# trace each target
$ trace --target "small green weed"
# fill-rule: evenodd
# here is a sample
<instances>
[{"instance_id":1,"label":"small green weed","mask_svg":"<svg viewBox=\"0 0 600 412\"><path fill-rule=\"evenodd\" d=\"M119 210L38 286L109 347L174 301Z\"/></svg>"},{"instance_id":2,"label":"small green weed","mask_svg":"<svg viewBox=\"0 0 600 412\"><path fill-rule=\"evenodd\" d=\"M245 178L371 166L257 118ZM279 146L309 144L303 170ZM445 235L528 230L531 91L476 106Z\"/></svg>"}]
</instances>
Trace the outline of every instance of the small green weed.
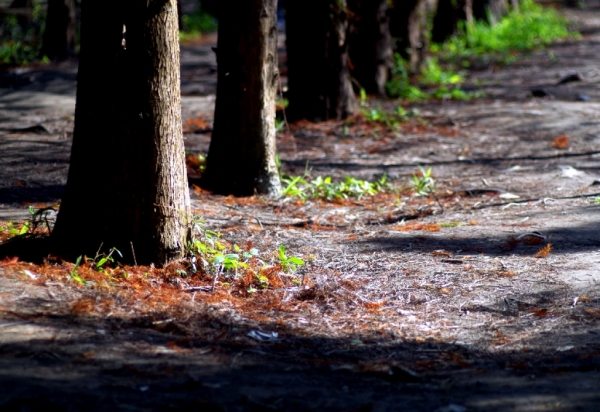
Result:
<instances>
[{"instance_id":1,"label":"small green weed","mask_svg":"<svg viewBox=\"0 0 600 412\"><path fill-rule=\"evenodd\" d=\"M411 79L408 74L407 68L409 63L398 54L395 54L395 60L392 79L387 85L388 94L393 97L397 97L410 100L422 100L430 98L445 99L465 100L480 96L480 94L465 92L459 85L465 81L461 74L448 70L443 69L439 63L438 59L434 57L429 59L424 66L420 74Z\"/></svg>"},{"instance_id":2,"label":"small green weed","mask_svg":"<svg viewBox=\"0 0 600 412\"><path fill-rule=\"evenodd\" d=\"M299 266L305 265L305 261L298 257L294 256L287 256L285 247L282 243L279 248L279 254L278 254L281 265L285 273L295 273L298 267Z\"/></svg>"},{"instance_id":3,"label":"small green weed","mask_svg":"<svg viewBox=\"0 0 600 412\"><path fill-rule=\"evenodd\" d=\"M85 285L87 282L79 276L78 271L79 266L80 266L83 259L83 256L79 256L76 260L75 265L71 272L70 273L70 278L80 284Z\"/></svg>"},{"instance_id":4,"label":"small green weed","mask_svg":"<svg viewBox=\"0 0 600 412\"><path fill-rule=\"evenodd\" d=\"M435 191L435 181L432 176L432 168L430 167L426 170L421 166L419 166L420 173L416 173L411 176L411 185L415 192L417 196L425 196Z\"/></svg>"},{"instance_id":5,"label":"small green weed","mask_svg":"<svg viewBox=\"0 0 600 412\"><path fill-rule=\"evenodd\" d=\"M245 274L250 273L253 281L246 290L249 293L253 293L260 289L266 289L270 283L268 275L276 271L283 271L292 275L298 267L305 264L301 258L294 256L289 256L284 246L280 244L278 252L278 262L267 263L260 258L259 252L256 248L249 246L244 250L237 245L230 245L220 239L222 234L205 228L205 221L196 217L194 226L196 234L194 241L189 246L189 259L192 273L200 272L212 274L215 282L220 275L229 276L229 280L243 278ZM292 276L292 283L299 280Z\"/></svg>"},{"instance_id":6,"label":"small green weed","mask_svg":"<svg viewBox=\"0 0 600 412\"><path fill-rule=\"evenodd\" d=\"M275 120L275 129L277 133L281 131L285 128L286 124L285 120L284 119L280 119L276 117Z\"/></svg>"},{"instance_id":7,"label":"small green weed","mask_svg":"<svg viewBox=\"0 0 600 412\"><path fill-rule=\"evenodd\" d=\"M87 258L84 260L91 262L96 271L103 272L106 268L107 264L111 264L115 263L115 259L112 255L116 252L122 259L123 256L118 249L114 247L110 249L108 254L97 252L95 257L93 259Z\"/></svg>"},{"instance_id":8,"label":"small green weed","mask_svg":"<svg viewBox=\"0 0 600 412\"><path fill-rule=\"evenodd\" d=\"M372 196L382 191L389 189L389 184L385 175L375 182L370 182L349 177L346 177L344 181L337 183L333 182L332 177L317 177L311 180L307 175L294 177L290 176L283 176L281 180L284 185L282 192L283 195L292 198L297 197L304 201L308 199L319 199L328 200L354 198L361 198L367 196Z\"/></svg>"}]
</instances>

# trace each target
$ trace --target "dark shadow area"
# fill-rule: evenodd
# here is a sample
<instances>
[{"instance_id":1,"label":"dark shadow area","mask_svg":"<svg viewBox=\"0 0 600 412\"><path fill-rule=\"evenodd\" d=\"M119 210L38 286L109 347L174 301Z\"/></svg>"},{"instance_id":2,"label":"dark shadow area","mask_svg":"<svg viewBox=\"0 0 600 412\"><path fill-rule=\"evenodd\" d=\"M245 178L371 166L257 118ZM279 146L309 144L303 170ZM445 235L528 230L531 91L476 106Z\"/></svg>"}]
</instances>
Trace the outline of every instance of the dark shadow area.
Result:
<instances>
[{"instance_id":1,"label":"dark shadow area","mask_svg":"<svg viewBox=\"0 0 600 412\"><path fill-rule=\"evenodd\" d=\"M0 204L12 204L35 203L50 203L60 201L65 186L61 184L49 184L47 185L37 185L30 187L10 187L6 188L0 187Z\"/></svg>"},{"instance_id":2,"label":"dark shadow area","mask_svg":"<svg viewBox=\"0 0 600 412\"><path fill-rule=\"evenodd\" d=\"M8 94L16 90L23 91L30 91L66 95L75 95L76 81L76 66L67 71L59 69L37 69L21 71L0 72L0 96Z\"/></svg>"},{"instance_id":3,"label":"dark shadow area","mask_svg":"<svg viewBox=\"0 0 600 412\"><path fill-rule=\"evenodd\" d=\"M546 350L514 352L490 352L463 345L442 343L431 340L421 342L379 337L382 333L369 330L339 338L304 336L281 324L266 322L250 327L225 316L210 312L188 316L186 320L173 319L169 314L138 317L75 316L68 313L71 302L37 298L23 299L19 317L7 314L0 325L6 331L0 349L0 409L7 411L35 410L80 411L128 410L229 411L433 411L451 404L460 405L470 410L495 411L522 410L533 405L560 404L555 410L566 411L593 410L600 402L600 357L593 355L600 350L597 328L590 328L589 335L568 335L573 348L564 353L551 346ZM10 340L10 323L47 332L48 338L23 342ZM247 337L249 331L279 331L279 336L274 342L260 342ZM551 342L553 331L543 337ZM557 342L566 337L556 335ZM51 308L54 315L45 315Z\"/></svg>"},{"instance_id":4,"label":"dark shadow area","mask_svg":"<svg viewBox=\"0 0 600 412\"><path fill-rule=\"evenodd\" d=\"M437 166L454 165L483 165L497 167L506 167L505 163L517 161L538 160L548 160L599 155L600 151L590 151L583 153L557 153L545 155L532 155L508 157L476 157L463 160L433 160L425 162L408 162L400 164L370 164L363 162L359 163L347 162L335 162L325 159L281 160L282 164L295 167L305 167L308 160L310 167L319 170L332 168L346 170L357 170L369 168L375 168L380 169L384 172L395 169L408 168L413 168L424 165L433 167Z\"/></svg>"},{"instance_id":5,"label":"dark shadow area","mask_svg":"<svg viewBox=\"0 0 600 412\"><path fill-rule=\"evenodd\" d=\"M552 254L568 254L577 252L594 251L600 249L600 239L598 235L600 228L599 220L584 226L575 226L564 228L552 228L540 231L545 238L543 242L532 245L518 239L519 233L509 235L503 234L487 237L479 236L475 237L464 234L455 234L451 237L444 236L442 232L435 234L408 232L399 232L385 236L381 236L353 243L361 245L361 253L369 253L373 251L401 252L408 250L429 253L436 250L444 250L454 253L458 252L467 254L480 253L491 255L512 255L533 256L543 246L547 243L552 243ZM596 209L592 212L598 214L600 210ZM528 229L523 229L522 233L526 233Z\"/></svg>"}]
</instances>

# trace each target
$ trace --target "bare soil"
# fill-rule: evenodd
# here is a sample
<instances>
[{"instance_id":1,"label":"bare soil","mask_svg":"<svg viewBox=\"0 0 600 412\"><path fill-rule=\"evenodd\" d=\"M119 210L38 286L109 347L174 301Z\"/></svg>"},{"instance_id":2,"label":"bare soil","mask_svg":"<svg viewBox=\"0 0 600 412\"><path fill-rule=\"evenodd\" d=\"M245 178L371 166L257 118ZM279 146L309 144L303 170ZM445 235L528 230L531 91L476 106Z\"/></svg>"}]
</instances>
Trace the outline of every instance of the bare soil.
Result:
<instances>
[{"instance_id":1,"label":"bare soil","mask_svg":"<svg viewBox=\"0 0 600 412\"><path fill-rule=\"evenodd\" d=\"M581 39L563 41L544 50L521 54L513 65L488 65L472 72L466 88L482 84L487 97L465 102L444 101L409 105L421 112L417 118L397 126L376 125L360 117L344 123L294 124L278 138L283 172L301 175L308 164L312 175L374 179L385 173L400 190L419 166L432 167L438 195L418 197L408 191L337 202L217 197L192 186L193 205L211 229L222 232L227 242L253 245L268 255L281 244L310 263L299 271L300 286L284 286L250 294L206 278L145 275L137 269L144 288L93 279L84 287L71 280L72 263L37 264L7 260L0 264L0 410L54 410L351 411L591 411L600 408L600 208L595 200L600 194L600 59L600 9L589 3L587 10L563 10L584 35ZM73 62L58 66L26 69L0 76L0 219L13 222L26 219L29 205L45 206L57 203L66 179L73 117L76 66ZM183 46L183 100L187 150L207 152L214 101L214 61L209 42ZM533 98L531 88L544 88L548 96ZM92 217L82 224L82 236L94 227ZM581 80L557 84L574 71ZM390 109L396 102L370 102Z\"/></svg>"}]
</instances>

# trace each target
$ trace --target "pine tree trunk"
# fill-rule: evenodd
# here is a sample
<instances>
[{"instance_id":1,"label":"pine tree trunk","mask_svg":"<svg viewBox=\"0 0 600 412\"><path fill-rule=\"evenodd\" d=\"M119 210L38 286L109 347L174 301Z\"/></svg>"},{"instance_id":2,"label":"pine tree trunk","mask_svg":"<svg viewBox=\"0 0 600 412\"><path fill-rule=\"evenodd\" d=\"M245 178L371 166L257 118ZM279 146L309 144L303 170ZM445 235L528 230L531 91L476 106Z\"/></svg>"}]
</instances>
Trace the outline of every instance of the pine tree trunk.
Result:
<instances>
[{"instance_id":1,"label":"pine tree trunk","mask_svg":"<svg viewBox=\"0 0 600 412\"><path fill-rule=\"evenodd\" d=\"M467 8L465 0L439 0L436 13L433 20L433 24L431 36L431 40L436 43L442 43L457 32L458 22L466 20L466 8Z\"/></svg>"},{"instance_id":2,"label":"pine tree trunk","mask_svg":"<svg viewBox=\"0 0 600 412\"><path fill-rule=\"evenodd\" d=\"M493 25L500 21L504 15L508 12L508 0L473 0L473 14L475 19L485 21Z\"/></svg>"},{"instance_id":3,"label":"pine tree trunk","mask_svg":"<svg viewBox=\"0 0 600 412\"><path fill-rule=\"evenodd\" d=\"M178 30L175 0L132 1L126 11L119 0L104 0L100 2L82 2L81 49L72 153L67 185L52 237L57 253L75 256L83 254L92 255L101 247L105 250L115 247L132 262L163 265L182 256L191 234L191 217L181 127ZM127 30L126 45L123 40L124 24Z\"/></svg>"},{"instance_id":4,"label":"pine tree trunk","mask_svg":"<svg viewBox=\"0 0 600 412\"><path fill-rule=\"evenodd\" d=\"M218 76L214 129L207 159L207 165L203 180L203 186L217 193L244 196L259 194L276 195L281 190L276 162L275 105L279 79L277 64L277 0L234 0L231 5L235 12L223 13L219 21L217 52Z\"/></svg>"},{"instance_id":5,"label":"pine tree trunk","mask_svg":"<svg viewBox=\"0 0 600 412\"><path fill-rule=\"evenodd\" d=\"M388 0L350 0L348 6L352 13L352 27L350 39L349 53L353 76L359 84L367 93L385 95L386 91L385 87L392 64L392 44L389 25L389 19L387 15L388 7Z\"/></svg>"},{"instance_id":6,"label":"pine tree trunk","mask_svg":"<svg viewBox=\"0 0 600 412\"><path fill-rule=\"evenodd\" d=\"M75 0L48 0L48 6L46 20L46 25L43 36L42 45L40 54L47 57L52 60L63 60L73 55L75 46L76 23Z\"/></svg>"},{"instance_id":7,"label":"pine tree trunk","mask_svg":"<svg viewBox=\"0 0 600 412\"><path fill-rule=\"evenodd\" d=\"M425 60L429 45L429 39L427 25L428 7L427 0L396 0L391 11L391 35L397 39L396 47L401 56L408 60L411 73L418 73Z\"/></svg>"},{"instance_id":8,"label":"pine tree trunk","mask_svg":"<svg viewBox=\"0 0 600 412\"><path fill-rule=\"evenodd\" d=\"M346 0L305 0L305 1L287 1L286 16L286 40L287 44L289 101L288 118L292 120L305 119L316 121L331 119L342 119L353 115L358 109L350 77L348 61L348 17Z\"/></svg>"}]
</instances>

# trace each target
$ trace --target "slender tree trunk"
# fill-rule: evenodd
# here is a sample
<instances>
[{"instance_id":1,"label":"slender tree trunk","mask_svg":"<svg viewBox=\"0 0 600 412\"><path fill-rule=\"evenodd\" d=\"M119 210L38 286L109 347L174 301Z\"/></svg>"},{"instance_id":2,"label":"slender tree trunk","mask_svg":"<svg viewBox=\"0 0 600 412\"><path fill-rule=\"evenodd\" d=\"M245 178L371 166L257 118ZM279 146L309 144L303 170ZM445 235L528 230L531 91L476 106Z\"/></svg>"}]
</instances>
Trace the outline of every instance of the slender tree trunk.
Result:
<instances>
[{"instance_id":1,"label":"slender tree trunk","mask_svg":"<svg viewBox=\"0 0 600 412\"><path fill-rule=\"evenodd\" d=\"M514 11L518 12L520 9L520 4L519 0L511 0L511 9Z\"/></svg>"},{"instance_id":2,"label":"slender tree trunk","mask_svg":"<svg viewBox=\"0 0 600 412\"><path fill-rule=\"evenodd\" d=\"M350 116L356 112L358 108L351 82L348 61L348 30L349 26L346 0L306 0L304 1L287 1L286 18L286 34L288 65L288 95L290 103L288 110L288 119L308 119L312 121L320 121L330 119L342 119Z\"/></svg>"},{"instance_id":3,"label":"slender tree trunk","mask_svg":"<svg viewBox=\"0 0 600 412\"><path fill-rule=\"evenodd\" d=\"M474 0L465 0L464 3L464 9L465 19L468 24L473 24L474 22L473 1Z\"/></svg>"},{"instance_id":4,"label":"slender tree trunk","mask_svg":"<svg viewBox=\"0 0 600 412\"><path fill-rule=\"evenodd\" d=\"M248 196L256 193L274 195L279 193L280 187L276 158L275 125L274 127L276 94L279 83L279 75L277 67L277 0L232 0L233 13L223 13L219 21L217 51L218 77L214 129L207 159L207 165L202 184L214 192L239 196Z\"/></svg>"},{"instance_id":5,"label":"slender tree trunk","mask_svg":"<svg viewBox=\"0 0 600 412\"><path fill-rule=\"evenodd\" d=\"M365 89L368 93L385 95L386 91L385 87L392 64L392 44L389 24L387 0L350 0L348 6L352 13L352 27L350 39L349 53L353 76L360 86Z\"/></svg>"},{"instance_id":6,"label":"slender tree trunk","mask_svg":"<svg viewBox=\"0 0 600 412\"><path fill-rule=\"evenodd\" d=\"M429 44L427 24L428 5L426 0L395 0L391 15L392 36L397 38L397 42L396 47L401 56L408 60L411 73L418 73L425 59Z\"/></svg>"},{"instance_id":7,"label":"slender tree trunk","mask_svg":"<svg viewBox=\"0 0 600 412\"><path fill-rule=\"evenodd\" d=\"M67 185L52 237L58 253L75 256L94 253L101 247L105 250L114 246L131 261L163 265L182 256L191 234L191 219L181 126L178 29L175 0L131 1L126 11L119 0L82 1L81 53L78 82L74 137ZM127 41L123 42L123 25L127 26Z\"/></svg>"},{"instance_id":8,"label":"slender tree trunk","mask_svg":"<svg viewBox=\"0 0 600 412\"><path fill-rule=\"evenodd\" d=\"M43 35L42 46L40 54L54 60L63 60L73 55L75 47L76 21L75 0L48 0L48 5L45 30Z\"/></svg>"},{"instance_id":9,"label":"slender tree trunk","mask_svg":"<svg viewBox=\"0 0 600 412\"><path fill-rule=\"evenodd\" d=\"M500 21L504 15L508 12L508 0L473 0L473 14L475 19L480 20L486 21L493 25Z\"/></svg>"}]
</instances>

